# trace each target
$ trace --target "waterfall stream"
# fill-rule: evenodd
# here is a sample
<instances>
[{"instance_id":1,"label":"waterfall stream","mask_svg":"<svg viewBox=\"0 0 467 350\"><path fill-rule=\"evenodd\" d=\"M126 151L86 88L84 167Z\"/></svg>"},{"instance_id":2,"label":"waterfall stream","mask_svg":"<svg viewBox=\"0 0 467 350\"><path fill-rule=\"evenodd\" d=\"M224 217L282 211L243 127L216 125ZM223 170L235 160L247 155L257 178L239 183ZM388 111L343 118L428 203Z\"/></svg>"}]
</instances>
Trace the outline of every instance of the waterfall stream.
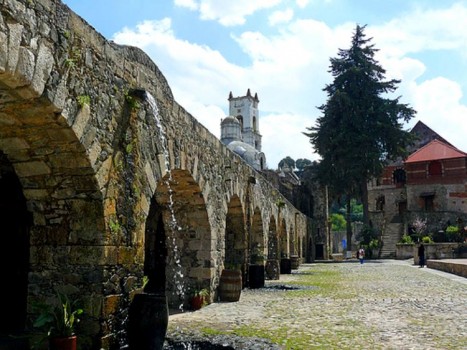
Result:
<instances>
[{"instance_id":1,"label":"waterfall stream","mask_svg":"<svg viewBox=\"0 0 467 350\"><path fill-rule=\"evenodd\" d=\"M185 290L181 262L181 254L176 243L176 232L182 229L178 223L175 214L174 207L173 194L174 192L171 186L172 176L170 165L167 136L161 121L160 119L159 110L155 98L150 93L146 91L146 98L150 107L150 111L154 117L159 134L158 136L160 143L160 148L162 148L162 152L166 174L168 175L164 183L167 187L169 195L168 204L168 209L170 213L171 219L169 223L169 227L172 233L172 247L174 255L174 260L176 265L174 273L175 275L175 284L177 288L177 294L182 302L185 296ZM183 311L183 302L179 306L179 309ZM163 173L164 169L161 169L161 176L164 177Z\"/></svg>"}]
</instances>

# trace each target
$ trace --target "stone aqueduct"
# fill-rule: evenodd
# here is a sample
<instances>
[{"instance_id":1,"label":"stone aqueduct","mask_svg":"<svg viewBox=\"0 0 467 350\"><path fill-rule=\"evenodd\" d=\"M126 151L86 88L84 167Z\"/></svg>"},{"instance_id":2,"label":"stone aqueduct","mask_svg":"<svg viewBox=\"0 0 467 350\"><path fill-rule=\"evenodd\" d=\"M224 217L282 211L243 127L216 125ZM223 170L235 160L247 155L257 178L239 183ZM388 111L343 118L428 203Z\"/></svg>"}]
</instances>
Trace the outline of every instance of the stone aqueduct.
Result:
<instances>
[{"instance_id":1,"label":"stone aqueduct","mask_svg":"<svg viewBox=\"0 0 467 350\"><path fill-rule=\"evenodd\" d=\"M140 49L119 46L108 41L58 0L0 0L0 158L1 274L7 295L2 299L1 328L5 330L26 326L33 302L53 297L55 288L78 297L84 306L86 313L80 328L84 348L116 348L119 344L131 294L140 287L143 275L148 275L153 287L168 290L172 306L184 303L191 288L198 284L210 289L214 297L222 268L227 264L246 265L253 246L260 247L268 259L279 259L280 254L295 254L304 256L307 218L282 197L263 177L225 147L174 100L169 85L155 64ZM155 98L158 112L150 99Z\"/></svg>"}]
</instances>

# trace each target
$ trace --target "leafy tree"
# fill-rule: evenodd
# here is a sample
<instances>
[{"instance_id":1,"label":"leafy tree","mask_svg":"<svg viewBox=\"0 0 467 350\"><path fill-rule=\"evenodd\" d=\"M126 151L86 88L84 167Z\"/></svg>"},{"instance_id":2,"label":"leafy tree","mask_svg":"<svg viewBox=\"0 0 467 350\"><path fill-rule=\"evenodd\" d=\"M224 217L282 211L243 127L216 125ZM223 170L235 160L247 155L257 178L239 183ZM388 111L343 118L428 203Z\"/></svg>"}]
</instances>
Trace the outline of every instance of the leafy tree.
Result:
<instances>
[{"instance_id":1,"label":"leafy tree","mask_svg":"<svg viewBox=\"0 0 467 350\"><path fill-rule=\"evenodd\" d=\"M332 213L330 217L332 227L332 231L340 231L345 230L346 226L346 221L343 215L342 214Z\"/></svg>"},{"instance_id":2,"label":"leafy tree","mask_svg":"<svg viewBox=\"0 0 467 350\"><path fill-rule=\"evenodd\" d=\"M348 216L350 216L350 198L360 198L363 205L363 222L368 225L368 207L367 182L372 178L380 175L387 161L406 155L405 149L411 142L410 133L402 129L402 121L408 122L416 112L407 105L399 102L400 97L391 100L388 95L396 90L399 80L385 80L385 71L373 57L377 49L370 43L371 39L366 39L364 32L365 26L357 25L353 35L350 50L339 49L338 58L331 58L330 71L335 79L324 88L328 97L326 103L317 108L323 113L317 120L316 125L307 129L310 133L305 133L321 158L318 175L323 183L329 186L330 190L337 195L347 195ZM350 243L352 234L348 219L347 240Z\"/></svg>"},{"instance_id":3,"label":"leafy tree","mask_svg":"<svg viewBox=\"0 0 467 350\"><path fill-rule=\"evenodd\" d=\"M300 171L304 170L305 167L312 164L311 160L304 158L300 158L296 160L295 164L297 169Z\"/></svg>"},{"instance_id":4,"label":"leafy tree","mask_svg":"<svg viewBox=\"0 0 467 350\"><path fill-rule=\"evenodd\" d=\"M281 168L285 166L286 165L291 169L293 170L295 168L295 164L296 164L295 160L293 159L289 156L285 157L287 158L284 158L279 162L278 167Z\"/></svg>"}]
</instances>

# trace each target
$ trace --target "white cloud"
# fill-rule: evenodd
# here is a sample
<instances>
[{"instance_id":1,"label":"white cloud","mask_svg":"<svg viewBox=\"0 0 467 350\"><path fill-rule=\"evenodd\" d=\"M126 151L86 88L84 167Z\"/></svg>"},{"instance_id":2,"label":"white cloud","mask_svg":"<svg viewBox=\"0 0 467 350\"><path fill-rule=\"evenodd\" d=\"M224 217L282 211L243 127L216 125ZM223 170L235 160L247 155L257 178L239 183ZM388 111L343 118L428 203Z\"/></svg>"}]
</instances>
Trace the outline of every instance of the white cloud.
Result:
<instances>
[{"instance_id":1,"label":"white cloud","mask_svg":"<svg viewBox=\"0 0 467 350\"><path fill-rule=\"evenodd\" d=\"M269 114L260 116L260 129L262 136L262 150L266 155L267 164L269 168L276 169L280 160L288 156L294 159L305 158L315 160L319 157L314 153L308 137L302 133L307 132L306 127L311 126L309 116L287 113L281 114Z\"/></svg>"},{"instance_id":2,"label":"white cloud","mask_svg":"<svg viewBox=\"0 0 467 350\"><path fill-rule=\"evenodd\" d=\"M299 8L304 8L308 5L309 1L310 0L296 0L296 3Z\"/></svg>"},{"instance_id":3,"label":"white cloud","mask_svg":"<svg viewBox=\"0 0 467 350\"><path fill-rule=\"evenodd\" d=\"M383 47L388 54L394 56L402 56L406 54L411 53L429 50L449 50L460 49L464 52L467 52L467 31L465 31L465 20L467 17L467 7L459 3L453 5L449 8L436 10L427 10L419 9L398 18L390 21L383 25L369 27L369 33L376 38L379 47Z\"/></svg>"},{"instance_id":4,"label":"white cloud","mask_svg":"<svg viewBox=\"0 0 467 350\"><path fill-rule=\"evenodd\" d=\"M347 22L333 28L322 22L311 19L293 20L281 27L280 31L271 36L259 30L232 35L233 40L250 60L249 64L242 66L231 63L218 51L204 45L195 44L178 38L173 30L169 18L158 21L146 21L131 29L126 28L115 35L114 40L119 43L139 46L150 55L166 77L177 101L213 133L218 137L220 132L220 120L228 110L227 96L230 90L236 96L245 94L247 88L258 93L260 101L260 131L263 136L263 150L266 154L268 165L274 168L283 157L316 159L307 137L302 134L308 127L313 126L315 118L320 114L316 107L326 102L326 95L322 90L332 78L328 72L331 57L336 57L339 48L345 49L349 48L355 23ZM467 142L461 138L467 133L466 127L467 107L461 103L462 93L460 85L441 77L427 81L423 79L427 67L420 57L414 58L410 53L452 47L462 50L466 44L460 39L464 33L457 33L458 23L451 23L458 18L455 12L463 13L463 6L442 11L437 23L435 14L417 11L381 25L368 27L366 32L379 51L376 58L387 71L387 78L394 78L403 80L395 95L403 95L402 102L408 103L418 111L417 117L461 149L467 150ZM214 6L214 1L197 1L201 13L211 13L216 20L226 19L230 11ZM424 28L430 32L430 26L443 29L443 33L440 37L444 44L437 43L433 33L425 35ZM256 10L261 2L254 2ZM192 2L184 0L187 6ZM245 9L237 13L247 13Z\"/></svg>"},{"instance_id":5,"label":"white cloud","mask_svg":"<svg viewBox=\"0 0 467 350\"><path fill-rule=\"evenodd\" d=\"M294 13L292 9L289 8L283 11L274 11L269 17L269 23L272 27L273 26L280 23L285 23L290 22L290 21L293 17Z\"/></svg>"},{"instance_id":6,"label":"white cloud","mask_svg":"<svg viewBox=\"0 0 467 350\"><path fill-rule=\"evenodd\" d=\"M196 1L197 0L174 0L174 3L176 6L188 8L188 9L193 10L193 11L198 9L198 5Z\"/></svg>"},{"instance_id":7,"label":"white cloud","mask_svg":"<svg viewBox=\"0 0 467 350\"><path fill-rule=\"evenodd\" d=\"M233 26L245 24L246 18L244 17L251 15L260 10L274 7L283 1L281 0L237 0L233 1L227 0L222 1L218 0L176 0L176 5L187 7L193 10L198 10L201 19L217 21L224 26Z\"/></svg>"},{"instance_id":8,"label":"white cloud","mask_svg":"<svg viewBox=\"0 0 467 350\"><path fill-rule=\"evenodd\" d=\"M431 128L455 146L462 149L463 151L467 151L465 136L467 133L467 106L460 103L462 96L462 90L458 83L452 81L442 77L439 77L426 81L416 87L413 96L413 106L418 111L418 115L417 119L420 119Z\"/></svg>"},{"instance_id":9,"label":"white cloud","mask_svg":"<svg viewBox=\"0 0 467 350\"><path fill-rule=\"evenodd\" d=\"M421 61L424 52L437 51L445 53L447 58L452 54L460 54L467 58L467 32L462 29L463 23L467 17L467 7L459 3L445 9L433 10L424 10L419 8L412 12L379 26L368 27L368 37L374 37L374 42L380 50L376 57L386 70L388 79L394 78L402 80L400 86L395 95L403 95L403 102L408 103L418 112L415 119L422 121L449 141L465 151L467 147L467 143L463 135L467 134L467 106L461 102L463 97L462 88L459 83L440 76L433 79L425 80L424 74L427 70L425 63ZM418 59L408 57L414 53L418 54Z\"/></svg>"}]
</instances>

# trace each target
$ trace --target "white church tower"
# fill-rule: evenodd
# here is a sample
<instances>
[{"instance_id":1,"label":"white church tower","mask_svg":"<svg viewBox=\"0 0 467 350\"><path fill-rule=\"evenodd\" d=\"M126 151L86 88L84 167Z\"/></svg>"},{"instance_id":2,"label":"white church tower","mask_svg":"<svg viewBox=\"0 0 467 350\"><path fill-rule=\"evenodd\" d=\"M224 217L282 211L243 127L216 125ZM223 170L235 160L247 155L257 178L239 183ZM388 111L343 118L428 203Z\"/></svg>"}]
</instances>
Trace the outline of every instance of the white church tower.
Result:
<instances>
[{"instance_id":1,"label":"white church tower","mask_svg":"<svg viewBox=\"0 0 467 350\"><path fill-rule=\"evenodd\" d=\"M261 151L261 139L262 137L259 132L259 121L258 106L259 100L256 92L254 96L251 95L250 89L248 89L246 96L234 97L233 96L231 91L228 98L229 104L229 115L235 117L240 122L241 132L243 142L248 144L255 148L256 150Z\"/></svg>"}]
</instances>

